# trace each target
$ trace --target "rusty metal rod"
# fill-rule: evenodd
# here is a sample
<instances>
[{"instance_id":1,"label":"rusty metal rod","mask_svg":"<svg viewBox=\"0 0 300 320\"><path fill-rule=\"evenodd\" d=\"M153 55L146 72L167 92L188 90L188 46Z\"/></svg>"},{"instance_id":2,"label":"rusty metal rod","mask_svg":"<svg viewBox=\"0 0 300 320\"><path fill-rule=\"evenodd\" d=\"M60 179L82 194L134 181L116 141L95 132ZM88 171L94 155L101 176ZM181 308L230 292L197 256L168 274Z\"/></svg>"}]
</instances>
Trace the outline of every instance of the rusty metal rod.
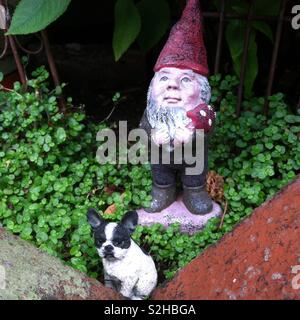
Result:
<instances>
[{"instance_id":1,"label":"rusty metal rod","mask_svg":"<svg viewBox=\"0 0 300 320\"><path fill-rule=\"evenodd\" d=\"M12 36L8 35L7 37L8 37L9 42L14 58L18 71L21 83L24 85L26 85L26 76L25 71L23 66L17 49L16 46L15 42Z\"/></svg>"},{"instance_id":2,"label":"rusty metal rod","mask_svg":"<svg viewBox=\"0 0 300 320\"><path fill-rule=\"evenodd\" d=\"M50 47L50 44L48 39L46 30L42 30L41 33L43 43L45 50L50 69L53 79L55 86L59 86L60 84L59 76L58 75L54 60Z\"/></svg>"},{"instance_id":3,"label":"rusty metal rod","mask_svg":"<svg viewBox=\"0 0 300 320\"><path fill-rule=\"evenodd\" d=\"M45 29L41 31L41 33L42 39L45 50L45 51L50 69L50 70L55 86L60 86L60 81L55 63L51 50L50 45L47 34L47 33ZM64 98L62 97L60 97L59 101L60 109L64 114L66 111L66 103Z\"/></svg>"},{"instance_id":4,"label":"rusty metal rod","mask_svg":"<svg viewBox=\"0 0 300 320\"><path fill-rule=\"evenodd\" d=\"M8 38L6 37L4 37L4 46L2 51L0 55L0 59L1 59L7 54L8 44Z\"/></svg>"},{"instance_id":5,"label":"rusty metal rod","mask_svg":"<svg viewBox=\"0 0 300 320\"><path fill-rule=\"evenodd\" d=\"M8 38L8 42L11 48L16 65L21 83L25 86L26 84L26 74L19 55L14 38L10 35L3 35ZM7 4L2 0L0 0L0 5L2 5L5 9L7 14L7 18L9 16ZM6 33L7 32L9 27L10 21L6 21L7 25L5 26L8 27L4 29L4 33ZM10 18L6 19L9 20L9 19Z\"/></svg>"},{"instance_id":6,"label":"rusty metal rod","mask_svg":"<svg viewBox=\"0 0 300 320\"><path fill-rule=\"evenodd\" d=\"M268 97L271 95L273 86L275 71L278 54L280 41L282 32L283 22L283 18L285 11L287 0L281 0L280 11L280 15L278 21L276 33L275 42L272 57L270 70L268 83L267 88L264 105L264 114L266 115L268 114L269 104Z\"/></svg>"},{"instance_id":7,"label":"rusty metal rod","mask_svg":"<svg viewBox=\"0 0 300 320\"><path fill-rule=\"evenodd\" d=\"M220 17L218 32L217 48L216 53L215 64L214 73L216 74L219 72L220 60L222 48L222 44L224 27L224 20L225 0L222 0L221 6Z\"/></svg>"},{"instance_id":8,"label":"rusty metal rod","mask_svg":"<svg viewBox=\"0 0 300 320\"><path fill-rule=\"evenodd\" d=\"M252 22L251 18L253 13L254 2L255 1L251 0L248 12L247 24L245 33L245 37L243 50L243 54L240 73L240 81L238 91L238 100L236 108L236 115L239 117L241 113L241 107L243 96L243 89L245 78L248 55L249 44L251 31L251 22Z\"/></svg>"}]
</instances>

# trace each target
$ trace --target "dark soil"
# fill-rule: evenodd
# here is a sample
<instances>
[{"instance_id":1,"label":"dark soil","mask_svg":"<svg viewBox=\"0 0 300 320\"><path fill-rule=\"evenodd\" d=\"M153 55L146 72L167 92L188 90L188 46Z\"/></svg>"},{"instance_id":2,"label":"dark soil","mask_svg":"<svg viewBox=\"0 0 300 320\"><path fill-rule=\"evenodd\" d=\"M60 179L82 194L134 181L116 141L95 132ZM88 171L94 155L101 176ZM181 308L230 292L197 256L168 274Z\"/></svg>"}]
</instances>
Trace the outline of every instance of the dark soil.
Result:
<instances>
[{"instance_id":1,"label":"dark soil","mask_svg":"<svg viewBox=\"0 0 300 320\"><path fill-rule=\"evenodd\" d=\"M70 43L63 45L52 45L53 54L61 80L61 81L67 84L65 89L66 95L72 97L76 106L84 105L87 113L94 121L98 122L106 120L110 123L117 121L128 120L128 128L138 126L139 121L142 116L146 103L147 88L149 81L147 75L146 60L145 56L138 51L131 50L116 64L113 58L111 45L87 44ZM33 57L34 61L30 65L32 69L41 64L48 65L44 55L40 54L39 56ZM119 102L116 104L111 100L118 91L121 95Z\"/></svg>"}]
</instances>

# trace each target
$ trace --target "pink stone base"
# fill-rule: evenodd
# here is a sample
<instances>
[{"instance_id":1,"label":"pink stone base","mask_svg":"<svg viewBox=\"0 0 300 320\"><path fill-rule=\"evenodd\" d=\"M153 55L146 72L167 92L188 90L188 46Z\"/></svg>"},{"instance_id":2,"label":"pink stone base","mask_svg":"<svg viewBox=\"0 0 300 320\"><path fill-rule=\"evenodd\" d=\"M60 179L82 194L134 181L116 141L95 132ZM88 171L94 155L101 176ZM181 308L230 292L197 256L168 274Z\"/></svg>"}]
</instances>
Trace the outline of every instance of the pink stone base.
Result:
<instances>
[{"instance_id":1,"label":"pink stone base","mask_svg":"<svg viewBox=\"0 0 300 320\"><path fill-rule=\"evenodd\" d=\"M213 202L213 208L211 212L205 215L195 215L189 212L185 206L180 198L172 204L167 208L157 213L149 213L141 209L137 210L139 218L138 224L145 226L150 226L156 223L162 224L166 228L172 224L179 222L181 225L181 232L186 233L192 234L202 229L211 218L219 217L222 213L222 209L217 203Z\"/></svg>"}]
</instances>

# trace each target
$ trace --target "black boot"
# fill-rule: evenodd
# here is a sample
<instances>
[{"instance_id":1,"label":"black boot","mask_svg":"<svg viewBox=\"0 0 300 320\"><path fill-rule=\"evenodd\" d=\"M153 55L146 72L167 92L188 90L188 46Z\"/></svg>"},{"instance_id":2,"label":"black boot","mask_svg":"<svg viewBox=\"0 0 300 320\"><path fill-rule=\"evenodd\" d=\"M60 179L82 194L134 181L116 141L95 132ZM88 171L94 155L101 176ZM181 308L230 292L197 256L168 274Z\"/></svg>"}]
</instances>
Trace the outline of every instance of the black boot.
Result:
<instances>
[{"instance_id":1,"label":"black boot","mask_svg":"<svg viewBox=\"0 0 300 320\"><path fill-rule=\"evenodd\" d=\"M176 186L175 184L167 185L159 185L155 183L153 183L151 195L152 195L152 199L151 204L149 208L144 208L145 211L150 213L154 213L159 212L171 205L176 199Z\"/></svg>"},{"instance_id":2,"label":"black boot","mask_svg":"<svg viewBox=\"0 0 300 320\"><path fill-rule=\"evenodd\" d=\"M213 206L213 205L212 201L205 188L205 186L195 187L191 187L183 186L183 202L188 210L192 213L196 215L204 215L208 213L212 210Z\"/></svg>"}]
</instances>

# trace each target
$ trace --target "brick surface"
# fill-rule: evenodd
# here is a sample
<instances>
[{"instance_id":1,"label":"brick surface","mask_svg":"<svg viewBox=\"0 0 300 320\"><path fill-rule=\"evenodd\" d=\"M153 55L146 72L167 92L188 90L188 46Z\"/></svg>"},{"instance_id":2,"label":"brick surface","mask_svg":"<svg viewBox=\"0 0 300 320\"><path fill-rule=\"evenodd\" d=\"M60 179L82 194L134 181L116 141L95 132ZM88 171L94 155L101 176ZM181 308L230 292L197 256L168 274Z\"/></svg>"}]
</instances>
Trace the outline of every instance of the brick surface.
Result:
<instances>
[{"instance_id":1,"label":"brick surface","mask_svg":"<svg viewBox=\"0 0 300 320\"><path fill-rule=\"evenodd\" d=\"M193 300L206 299L300 299L300 176L295 181L286 187L273 198L255 210L251 216L243 221L230 233L224 236L220 242L210 247L177 274L175 278L156 290L153 295L153 299L178 299L182 300L189 299Z\"/></svg>"}]
</instances>

